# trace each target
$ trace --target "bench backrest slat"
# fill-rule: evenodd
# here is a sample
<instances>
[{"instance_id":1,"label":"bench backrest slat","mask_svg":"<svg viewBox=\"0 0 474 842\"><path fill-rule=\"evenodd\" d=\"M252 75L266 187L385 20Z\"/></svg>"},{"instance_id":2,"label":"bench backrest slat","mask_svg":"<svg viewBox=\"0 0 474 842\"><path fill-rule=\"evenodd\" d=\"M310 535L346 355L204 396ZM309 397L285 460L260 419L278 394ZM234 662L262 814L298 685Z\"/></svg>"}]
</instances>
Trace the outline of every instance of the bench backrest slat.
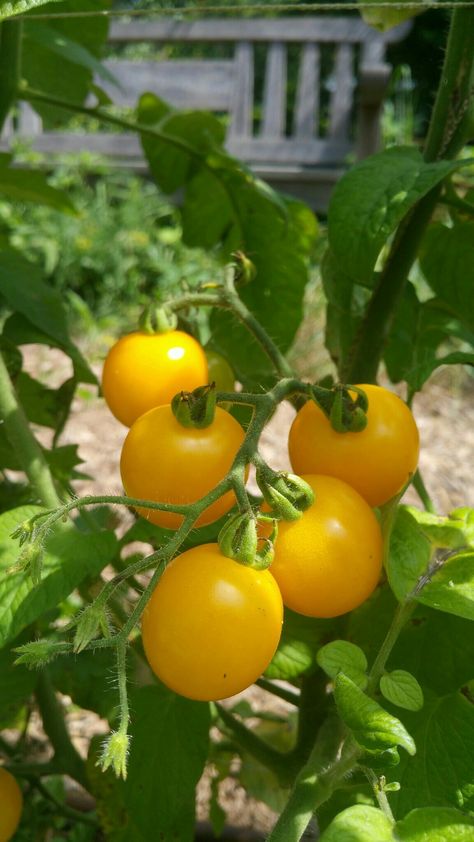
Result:
<instances>
[{"instance_id":1,"label":"bench backrest slat","mask_svg":"<svg viewBox=\"0 0 474 842\"><path fill-rule=\"evenodd\" d=\"M286 45L281 42L275 42L270 45L267 54L263 101L263 117L260 135L265 138L279 138L285 135L286 113L287 54Z\"/></svg>"},{"instance_id":2,"label":"bench backrest slat","mask_svg":"<svg viewBox=\"0 0 474 842\"><path fill-rule=\"evenodd\" d=\"M229 136L236 135L243 137L248 137L252 136L253 122L254 80L254 54L253 45L247 41L237 43L235 53L235 71L236 77L231 111L232 117L229 129Z\"/></svg>"},{"instance_id":3,"label":"bench backrest slat","mask_svg":"<svg viewBox=\"0 0 474 842\"><path fill-rule=\"evenodd\" d=\"M303 48L300 62L295 103L293 133L296 138L316 137L319 133L317 129L319 123L320 53L317 44L307 43Z\"/></svg>"},{"instance_id":4,"label":"bench backrest slat","mask_svg":"<svg viewBox=\"0 0 474 842\"><path fill-rule=\"evenodd\" d=\"M353 91L355 84L353 65L354 61L354 53L352 45L343 43L337 46L331 88L332 86L329 126L329 138L342 139L348 136L350 126L351 110L353 99Z\"/></svg>"}]
</instances>

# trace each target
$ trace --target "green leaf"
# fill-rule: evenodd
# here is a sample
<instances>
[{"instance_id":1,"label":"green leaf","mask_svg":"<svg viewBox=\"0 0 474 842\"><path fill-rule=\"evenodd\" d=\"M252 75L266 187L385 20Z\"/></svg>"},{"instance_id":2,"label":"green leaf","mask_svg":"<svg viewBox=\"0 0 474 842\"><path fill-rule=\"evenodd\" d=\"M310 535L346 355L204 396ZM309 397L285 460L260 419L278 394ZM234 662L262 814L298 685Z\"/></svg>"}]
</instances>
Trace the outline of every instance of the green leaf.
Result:
<instances>
[{"instance_id":1,"label":"green leaf","mask_svg":"<svg viewBox=\"0 0 474 842\"><path fill-rule=\"evenodd\" d=\"M337 184L332 195L328 213L328 227L329 243L335 258L342 271L362 284L370 284L377 257L390 236L410 209L435 186L460 166L459 162L441 161L427 164L418 150L411 147L392 147L367 158L350 169Z\"/></svg>"},{"instance_id":2,"label":"green leaf","mask_svg":"<svg viewBox=\"0 0 474 842\"><path fill-rule=\"evenodd\" d=\"M35 9L40 6L44 6L48 3L58 2L58 0L2 0L0 7L0 21L10 17L28 12Z\"/></svg>"},{"instance_id":3,"label":"green leaf","mask_svg":"<svg viewBox=\"0 0 474 842\"><path fill-rule=\"evenodd\" d=\"M402 820L397 822L395 830L396 838L400 842L474 842L474 818L466 815L454 809L428 808L420 808L412 811Z\"/></svg>"},{"instance_id":4,"label":"green leaf","mask_svg":"<svg viewBox=\"0 0 474 842\"><path fill-rule=\"evenodd\" d=\"M420 713L405 713L407 723L420 749L419 753L408 761L403 755L394 775L401 785L400 791L391 797L391 803L397 816L403 816L414 807L443 806L454 807L467 811L474 811L474 707L460 692L440 698L426 696L425 706Z\"/></svg>"},{"instance_id":5,"label":"green leaf","mask_svg":"<svg viewBox=\"0 0 474 842\"><path fill-rule=\"evenodd\" d=\"M347 677L343 673L339 673L335 683L334 697L341 717L345 723L352 731L357 742L364 748L371 750L384 750L396 746L401 746L411 755L415 755L416 749L414 741L401 722L383 709L380 705L371 699Z\"/></svg>"},{"instance_id":6,"label":"green leaf","mask_svg":"<svg viewBox=\"0 0 474 842\"><path fill-rule=\"evenodd\" d=\"M132 738L127 781L123 789L125 805L145 839L176 839L182 842L191 842L194 838L195 812L195 788L203 770L208 750L208 733L210 725L210 705L181 698L161 685L141 687L131 694L131 708L133 715L130 731Z\"/></svg>"},{"instance_id":7,"label":"green leaf","mask_svg":"<svg viewBox=\"0 0 474 842\"><path fill-rule=\"evenodd\" d=\"M434 608L463 617L469 620L474 620L474 552L470 551L457 554L443 561L441 567L434 574L431 580L423 589L417 597L419 601Z\"/></svg>"},{"instance_id":8,"label":"green leaf","mask_svg":"<svg viewBox=\"0 0 474 842\"><path fill-rule=\"evenodd\" d=\"M452 615L442 613L420 604L414 615L402 632L390 656L390 668L402 668L414 673L422 686L441 696L453 693L464 686L474 678L474 635L472 631L471 621Z\"/></svg>"},{"instance_id":9,"label":"green leaf","mask_svg":"<svg viewBox=\"0 0 474 842\"><path fill-rule=\"evenodd\" d=\"M409 4L411 0L361 0L361 4L360 13L363 20L370 26L384 32L401 23L412 18L421 13L423 2L429 3L429 0L420 0L420 8L417 9L410 6L406 11L399 7L404 2ZM387 8L387 3L393 2L394 9ZM380 2L383 2L385 7L379 8Z\"/></svg>"},{"instance_id":10,"label":"green leaf","mask_svg":"<svg viewBox=\"0 0 474 842\"><path fill-rule=\"evenodd\" d=\"M362 649L354 644L344 640L337 640L329 643L322 647L318 652L316 658L318 665L334 680L341 671L363 690L366 686L367 678L365 674L367 667L367 660Z\"/></svg>"},{"instance_id":11,"label":"green leaf","mask_svg":"<svg viewBox=\"0 0 474 842\"><path fill-rule=\"evenodd\" d=\"M435 547L452 549L469 548L474 548L474 509L464 507L453 511L447 516L442 516L421 510L407 505L406 509L419 525L423 533Z\"/></svg>"},{"instance_id":12,"label":"green leaf","mask_svg":"<svg viewBox=\"0 0 474 842\"><path fill-rule=\"evenodd\" d=\"M344 810L335 817L320 837L320 842L393 842L392 829L392 824L381 810L367 805L355 805Z\"/></svg>"},{"instance_id":13,"label":"green leaf","mask_svg":"<svg viewBox=\"0 0 474 842\"><path fill-rule=\"evenodd\" d=\"M283 628L279 646L270 664L265 671L265 677L272 679L279 679L290 680L314 669L316 662L316 651L321 640L328 632L329 627L327 621L304 617L285 608Z\"/></svg>"},{"instance_id":14,"label":"green leaf","mask_svg":"<svg viewBox=\"0 0 474 842\"><path fill-rule=\"evenodd\" d=\"M355 285L352 277L342 271L330 248L325 251L321 266L321 276L327 303L326 310L325 344L338 368L346 358L359 327L364 310L366 295L360 286Z\"/></svg>"},{"instance_id":15,"label":"green leaf","mask_svg":"<svg viewBox=\"0 0 474 842\"><path fill-rule=\"evenodd\" d=\"M30 344L43 344L60 348L70 357L73 363L75 376L78 381L97 385L97 379L79 350L67 336L66 314L62 306L61 300L57 293L43 283L41 275L37 267L21 259L17 259L17 253L2 266L2 259L6 252L2 252L0 256L0 302L2 294L10 308L17 311L5 321L3 335L17 345ZM53 324L50 315L58 316L59 324ZM20 288L15 290L15 282ZM51 303L52 313L48 312ZM22 290L24 297L18 294Z\"/></svg>"},{"instance_id":16,"label":"green leaf","mask_svg":"<svg viewBox=\"0 0 474 842\"><path fill-rule=\"evenodd\" d=\"M420 255L421 267L427 281L440 300L447 306L453 315L474 331L474 297L472 293L474 286L474 262L472 258L472 244L474 240L474 221L456 222L451 228L439 223L430 225L425 236Z\"/></svg>"},{"instance_id":17,"label":"green leaf","mask_svg":"<svg viewBox=\"0 0 474 842\"><path fill-rule=\"evenodd\" d=\"M35 674L31 671L24 667L18 666L14 666L15 655L7 649L2 649L0 652L0 685L1 689L0 698L0 728L8 727L20 707L26 703L32 693L37 680Z\"/></svg>"},{"instance_id":18,"label":"green leaf","mask_svg":"<svg viewBox=\"0 0 474 842\"><path fill-rule=\"evenodd\" d=\"M43 5L40 12L46 16L50 13L72 13L62 19L48 19L47 28L51 34L51 42L45 33L45 25L42 21L32 20L25 21L23 27L22 76L30 87L72 103L83 104L93 82L93 69L84 61L85 50L92 57L98 57L107 38L108 22L106 16L76 17L72 14L76 11L92 11L99 12L110 7L110 0L65 0L59 3L55 0L51 5ZM71 118L69 113L43 102L35 101L32 106L48 124ZM69 49L62 53L58 53L58 38L66 39L69 44ZM78 63L78 57L82 55L82 61ZM75 43L74 49L69 42Z\"/></svg>"},{"instance_id":19,"label":"green leaf","mask_svg":"<svg viewBox=\"0 0 474 842\"><path fill-rule=\"evenodd\" d=\"M19 169L6 169L0 168L0 196L6 196L10 201L31 202L48 206L65 213L76 214L75 208L69 197L65 192L52 187L48 183L43 173L35 170Z\"/></svg>"},{"instance_id":20,"label":"green leaf","mask_svg":"<svg viewBox=\"0 0 474 842\"><path fill-rule=\"evenodd\" d=\"M380 684L380 689L384 697L393 704L408 710L417 711L421 709L424 703L423 692L417 680L408 672L404 670L396 670L381 677Z\"/></svg>"},{"instance_id":21,"label":"green leaf","mask_svg":"<svg viewBox=\"0 0 474 842\"><path fill-rule=\"evenodd\" d=\"M63 526L46 537L43 576L40 585L34 587L30 578L21 572L15 573L9 572L9 568L17 561L19 554L19 543L10 536L16 527L26 519L41 511L41 507L25 506L0 514L0 648L9 640L13 639L27 626L58 605L63 600L88 576L96 577L116 554L117 542L112 532L105 532L88 534L80 533L72 526Z\"/></svg>"},{"instance_id":22,"label":"green leaf","mask_svg":"<svg viewBox=\"0 0 474 842\"><path fill-rule=\"evenodd\" d=\"M460 324L439 300L433 298L421 304L412 284L407 283L403 298L399 304L384 353L384 358L390 378L394 383L404 379L414 392L419 391L435 369L442 365L459 364L474 364L474 353L458 351L438 356L439 347L449 338L465 340Z\"/></svg>"},{"instance_id":23,"label":"green leaf","mask_svg":"<svg viewBox=\"0 0 474 842\"><path fill-rule=\"evenodd\" d=\"M28 39L56 54L62 59L87 69L97 76L119 87L119 83L110 71L85 47L68 37L63 33L58 32L54 27L35 21L34 26L30 26L27 31Z\"/></svg>"},{"instance_id":24,"label":"green leaf","mask_svg":"<svg viewBox=\"0 0 474 842\"><path fill-rule=\"evenodd\" d=\"M75 379L67 380L57 389L51 389L33 378L25 372L21 372L15 382L15 386L19 400L29 420L34 423L56 429L64 419L64 410L69 408L75 389Z\"/></svg>"},{"instance_id":25,"label":"green leaf","mask_svg":"<svg viewBox=\"0 0 474 842\"><path fill-rule=\"evenodd\" d=\"M405 507L400 507L397 514L396 519L391 535L387 572L391 588L399 601L403 601L408 594L412 591L422 574L427 570L432 554L432 547L430 542L418 525L414 516Z\"/></svg>"},{"instance_id":26,"label":"green leaf","mask_svg":"<svg viewBox=\"0 0 474 842\"><path fill-rule=\"evenodd\" d=\"M317 224L311 211L299 202L285 201L240 163L226 154L222 148L223 138L222 125L211 115L199 112L176 114L150 93L140 99L138 114L141 123L154 126L163 135L159 138L142 135L142 144L153 174L161 188L167 193L184 188L182 215L184 239L188 245L215 249L223 260L228 260L233 251L241 249L251 257L257 271L256 279L241 290L242 299L283 351L289 348L301 320L303 295L308 276L308 257L317 232ZM214 346L232 361L237 374L247 387L250 383L250 373L261 371L265 377L272 369L265 355L253 338L230 314L217 310L211 317ZM258 374L253 379L259 382Z\"/></svg>"},{"instance_id":27,"label":"green leaf","mask_svg":"<svg viewBox=\"0 0 474 842\"><path fill-rule=\"evenodd\" d=\"M63 654L48 667L55 687L62 693L71 697L73 703L84 709L94 711L101 717L110 720L117 711L117 691L113 681L114 671L116 667L116 657L112 649L99 649L94 652L90 651L84 651L78 656L74 654Z\"/></svg>"}]
</instances>

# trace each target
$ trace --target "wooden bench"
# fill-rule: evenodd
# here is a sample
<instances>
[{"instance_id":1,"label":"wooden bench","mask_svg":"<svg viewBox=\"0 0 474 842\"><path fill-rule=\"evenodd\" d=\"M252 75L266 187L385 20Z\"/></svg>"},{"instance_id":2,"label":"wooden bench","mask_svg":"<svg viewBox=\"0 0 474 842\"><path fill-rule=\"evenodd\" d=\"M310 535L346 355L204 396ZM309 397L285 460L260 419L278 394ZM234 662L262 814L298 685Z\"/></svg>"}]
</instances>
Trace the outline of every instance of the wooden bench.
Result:
<instances>
[{"instance_id":1,"label":"wooden bench","mask_svg":"<svg viewBox=\"0 0 474 842\"><path fill-rule=\"evenodd\" d=\"M356 17L294 17L258 19L205 19L189 22L168 20L112 24L110 43L152 42L163 47L178 43L227 45L230 58L168 58L150 61L109 60L104 62L121 87L98 78L98 83L118 106L133 107L142 92L151 91L180 109L203 109L223 114L228 124L226 144L229 151L246 162L260 175L278 188L304 199L316 210L326 210L331 190L351 156L361 158L375 151L379 147L381 110L390 72L385 56L387 45L404 37L410 26L406 23L382 35ZM43 131L40 120L28 105L23 104L17 133L32 140L33 149L47 153L72 152L85 149L105 155L120 164L146 170L138 137L132 134L100 132L88 135L56 131ZM254 90L256 50L265 64L263 91ZM288 58L289 53L298 65L296 90L288 91ZM292 112L292 124L288 125L287 115Z\"/></svg>"}]
</instances>

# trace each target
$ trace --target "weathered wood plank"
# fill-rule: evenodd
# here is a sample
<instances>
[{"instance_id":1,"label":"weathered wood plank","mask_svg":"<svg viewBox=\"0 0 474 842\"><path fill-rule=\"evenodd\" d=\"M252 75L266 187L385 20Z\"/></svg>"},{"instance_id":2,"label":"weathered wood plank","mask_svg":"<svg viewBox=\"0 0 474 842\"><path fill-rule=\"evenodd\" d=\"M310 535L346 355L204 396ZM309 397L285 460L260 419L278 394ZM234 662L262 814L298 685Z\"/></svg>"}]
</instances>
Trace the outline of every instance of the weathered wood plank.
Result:
<instances>
[{"instance_id":1,"label":"weathered wood plank","mask_svg":"<svg viewBox=\"0 0 474 842\"><path fill-rule=\"evenodd\" d=\"M389 30L381 35L357 17L346 18L327 15L302 17L218 19L209 18L193 21L166 20L134 21L127 23L114 22L111 27L109 40L118 42L151 41L164 42L185 41L194 42L251 41L318 42L323 43L343 41L354 43L377 39L384 43L396 42L406 35L410 27L409 22Z\"/></svg>"},{"instance_id":2,"label":"weathered wood plank","mask_svg":"<svg viewBox=\"0 0 474 842\"><path fill-rule=\"evenodd\" d=\"M301 55L297 87L294 118L293 133L296 138L312 138L318 134L317 130L319 114L320 55L320 51L316 44L305 44Z\"/></svg>"},{"instance_id":3,"label":"weathered wood plank","mask_svg":"<svg viewBox=\"0 0 474 842\"><path fill-rule=\"evenodd\" d=\"M112 60L105 62L106 67L114 75L120 86L114 85L106 80L100 80L100 86L116 104L128 107L134 106L139 96L145 92L152 92L169 102L177 108L190 108L228 111L231 105L235 76L235 65L233 60L185 60L144 61Z\"/></svg>"},{"instance_id":4,"label":"weathered wood plank","mask_svg":"<svg viewBox=\"0 0 474 842\"><path fill-rule=\"evenodd\" d=\"M274 138L284 136L286 123L286 94L287 72L287 61L286 46L280 42L270 44L267 55L263 101L263 114L261 130L261 136Z\"/></svg>"},{"instance_id":5,"label":"weathered wood plank","mask_svg":"<svg viewBox=\"0 0 474 842\"><path fill-rule=\"evenodd\" d=\"M234 88L231 106L231 121L229 129L229 135L252 136L254 89L254 60L253 45L248 42L239 42L236 46L234 59L235 63L235 71Z\"/></svg>"},{"instance_id":6,"label":"weathered wood plank","mask_svg":"<svg viewBox=\"0 0 474 842\"><path fill-rule=\"evenodd\" d=\"M342 44L337 47L333 73L329 123L329 137L336 139L343 139L348 137L353 99L353 90L355 86L355 79L353 73L353 47L349 44Z\"/></svg>"}]
</instances>

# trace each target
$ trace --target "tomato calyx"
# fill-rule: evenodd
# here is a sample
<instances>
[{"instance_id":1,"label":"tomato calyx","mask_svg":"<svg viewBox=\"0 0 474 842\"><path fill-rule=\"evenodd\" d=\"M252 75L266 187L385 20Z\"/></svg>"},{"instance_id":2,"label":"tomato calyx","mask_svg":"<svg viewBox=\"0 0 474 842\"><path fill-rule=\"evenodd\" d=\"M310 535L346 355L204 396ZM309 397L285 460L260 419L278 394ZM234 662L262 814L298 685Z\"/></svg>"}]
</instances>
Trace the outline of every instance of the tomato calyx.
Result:
<instances>
[{"instance_id":1,"label":"tomato calyx","mask_svg":"<svg viewBox=\"0 0 474 842\"><path fill-rule=\"evenodd\" d=\"M238 513L230 517L221 530L218 537L218 541L221 553L243 565L258 570L265 570L271 565L274 555L273 543L276 537L277 529L275 522L271 535L267 537L261 537L258 532L258 520L253 511Z\"/></svg>"},{"instance_id":2,"label":"tomato calyx","mask_svg":"<svg viewBox=\"0 0 474 842\"><path fill-rule=\"evenodd\" d=\"M159 333L166 333L176 329L178 322L177 315L169 309L162 306L158 307L151 306L147 306L144 310L139 320L139 324L140 330L148 334Z\"/></svg>"},{"instance_id":3,"label":"tomato calyx","mask_svg":"<svg viewBox=\"0 0 474 842\"><path fill-rule=\"evenodd\" d=\"M268 506L275 517L290 521L299 519L305 510L309 508L314 502L314 492L308 483L299 476L285 472L275 472L265 464L258 466L256 473L256 481Z\"/></svg>"},{"instance_id":4,"label":"tomato calyx","mask_svg":"<svg viewBox=\"0 0 474 842\"><path fill-rule=\"evenodd\" d=\"M310 387L311 397L329 419L334 430L339 433L350 432L360 432L367 426L367 420L368 400L366 394L360 387L347 384L337 384L330 391L315 384ZM355 392L356 398L352 397Z\"/></svg>"},{"instance_id":5,"label":"tomato calyx","mask_svg":"<svg viewBox=\"0 0 474 842\"><path fill-rule=\"evenodd\" d=\"M215 384L211 383L197 388L191 392L182 391L173 397L171 404L171 409L176 419L183 427L190 428L204 429L212 424L215 415L216 401L216 393Z\"/></svg>"}]
</instances>

